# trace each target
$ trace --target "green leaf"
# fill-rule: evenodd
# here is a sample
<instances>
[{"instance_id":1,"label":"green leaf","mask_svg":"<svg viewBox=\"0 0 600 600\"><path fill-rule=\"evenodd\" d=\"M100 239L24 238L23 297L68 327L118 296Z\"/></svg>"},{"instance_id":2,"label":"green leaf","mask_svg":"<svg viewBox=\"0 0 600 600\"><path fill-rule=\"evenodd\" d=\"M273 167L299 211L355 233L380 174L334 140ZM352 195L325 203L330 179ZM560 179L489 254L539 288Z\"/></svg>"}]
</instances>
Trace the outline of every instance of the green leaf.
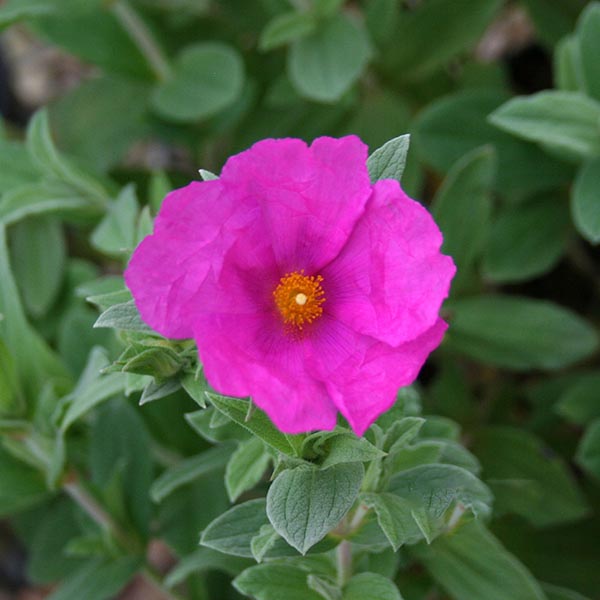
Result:
<instances>
[{"instance_id":1,"label":"green leaf","mask_svg":"<svg viewBox=\"0 0 600 600\"><path fill-rule=\"evenodd\" d=\"M600 101L600 66L598 62L595 58L600 54L600 4L591 1L581 15L577 29L577 39L579 43L582 72L586 90L589 96Z\"/></svg>"},{"instance_id":2,"label":"green leaf","mask_svg":"<svg viewBox=\"0 0 600 600\"><path fill-rule=\"evenodd\" d=\"M570 365L592 354L598 346L598 337L591 325L574 313L550 302L514 296L489 295L469 298L453 302L450 309L452 313L451 326L447 339L448 346L465 354L478 361L516 370L543 369L556 369Z\"/></svg>"},{"instance_id":3,"label":"green leaf","mask_svg":"<svg viewBox=\"0 0 600 600\"><path fill-rule=\"evenodd\" d=\"M370 42L364 30L348 17L340 14L320 24L315 32L292 43L288 57L288 74L294 86L301 95L309 99L321 102L335 102L356 82L371 56Z\"/></svg>"},{"instance_id":4,"label":"green leaf","mask_svg":"<svg viewBox=\"0 0 600 600\"><path fill-rule=\"evenodd\" d=\"M57 502L44 506L44 517L36 528L32 542L30 546L27 569L28 578L36 584L50 584L65 578L78 567L82 564L81 560L66 555L66 549L68 542L81 533L79 524L75 513L76 507L68 498L64 497Z\"/></svg>"},{"instance_id":5,"label":"green leaf","mask_svg":"<svg viewBox=\"0 0 600 600\"><path fill-rule=\"evenodd\" d=\"M340 588L334 584L332 580L312 574L309 574L307 580L309 588L317 592L326 600L342 600L342 593Z\"/></svg>"},{"instance_id":6,"label":"green leaf","mask_svg":"<svg viewBox=\"0 0 600 600\"><path fill-rule=\"evenodd\" d=\"M425 419L418 417L404 417L399 420L394 422L390 428L386 433L384 445L384 450L390 454L394 453L413 441L425 423Z\"/></svg>"},{"instance_id":7,"label":"green leaf","mask_svg":"<svg viewBox=\"0 0 600 600\"><path fill-rule=\"evenodd\" d=\"M50 108L50 119L57 132L58 142L65 151L86 161L86 163L101 171L105 171L119 163L133 143L147 135L149 128L145 118L147 110L147 100L150 88L147 83L129 78L107 75L103 75L86 81L53 103Z\"/></svg>"},{"instance_id":8,"label":"green leaf","mask_svg":"<svg viewBox=\"0 0 600 600\"><path fill-rule=\"evenodd\" d=\"M10 0L0 8L0 30L22 20L29 19L48 14L54 13L55 7L47 0Z\"/></svg>"},{"instance_id":9,"label":"green leaf","mask_svg":"<svg viewBox=\"0 0 600 600\"><path fill-rule=\"evenodd\" d=\"M0 446L0 480L2 484L0 488L0 517L8 516L31 507L47 498L47 489L42 475L14 458Z\"/></svg>"},{"instance_id":10,"label":"green leaf","mask_svg":"<svg viewBox=\"0 0 600 600\"><path fill-rule=\"evenodd\" d=\"M499 283L516 282L528 279L544 274L556 264L564 253L570 232L570 227L567 209L563 197L544 196L532 201L503 208L493 224L483 263L483 271L486 278Z\"/></svg>"},{"instance_id":11,"label":"green leaf","mask_svg":"<svg viewBox=\"0 0 600 600\"><path fill-rule=\"evenodd\" d=\"M477 516L488 516L491 511L492 496L487 486L469 471L453 465L445 464L433 464L420 466L395 474L390 481L388 491L406 500L416 509L424 509L432 519L441 518L449 507L456 502L469 509Z\"/></svg>"},{"instance_id":12,"label":"green leaf","mask_svg":"<svg viewBox=\"0 0 600 600\"><path fill-rule=\"evenodd\" d=\"M281 537L275 530L271 524L267 524L262 526L259 532L252 538L250 546L252 554L256 562L261 563L265 555Z\"/></svg>"},{"instance_id":13,"label":"green leaf","mask_svg":"<svg viewBox=\"0 0 600 600\"><path fill-rule=\"evenodd\" d=\"M0 417L17 415L22 413L22 400L17 377L14 361L5 344L0 337ZM11 429L10 423L13 421L10 420L3 425L7 429ZM26 420L20 423L27 424ZM2 431L2 427L0 427L0 432Z\"/></svg>"},{"instance_id":14,"label":"green leaf","mask_svg":"<svg viewBox=\"0 0 600 600\"><path fill-rule=\"evenodd\" d=\"M375 43L383 46L393 38L400 14L400 8L395 0L370 0L367 4L365 13L366 23L368 29L371 37Z\"/></svg>"},{"instance_id":15,"label":"green leaf","mask_svg":"<svg viewBox=\"0 0 600 600\"><path fill-rule=\"evenodd\" d=\"M584 164L578 172L572 189L571 210L574 223L581 235L594 245L600 243L600 199L597 192L600 187L600 159L595 159Z\"/></svg>"},{"instance_id":16,"label":"green leaf","mask_svg":"<svg viewBox=\"0 0 600 600\"><path fill-rule=\"evenodd\" d=\"M236 423L230 420L225 424L215 424L211 418L216 414L223 415L213 407L209 407L206 409L184 414L185 418L188 423L196 433L206 440L212 443L218 443L229 440L240 441L250 439L251 435L249 431L243 428Z\"/></svg>"},{"instance_id":17,"label":"green leaf","mask_svg":"<svg viewBox=\"0 0 600 600\"><path fill-rule=\"evenodd\" d=\"M297 455L295 448L290 442L290 438L278 430L272 423L265 413L254 407L250 417L251 418L247 418L249 414L249 401L238 399L207 392L207 397L211 403L222 413L252 433L256 435L269 445L279 451L285 454L293 456Z\"/></svg>"},{"instance_id":18,"label":"green leaf","mask_svg":"<svg viewBox=\"0 0 600 600\"><path fill-rule=\"evenodd\" d=\"M252 558L251 544L252 540L259 532L261 528L269 523L266 513L266 500L262 498L245 502L234 507L222 514L210 523L203 531L200 542L203 545L223 553L244 557Z\"/></svg>"},{"instance_id":19,"label":"green leaf","mask_svg":"<svg viewBox=\"0 0 600 600\"><path fill-rule=\"evenodd\" d=\"M252 567L242 572L233 582L233 586L242 594L249 595L258 600L296 600L323 600L321 595L309 588L307 581L307 573L303 569L289 565L279 565L265 564Z\"/></svg>"},{"instance_id":20,"label":"green leaf","mask_svg":"<svg viewBox=\"0 0 600 600\"><path fill-rule=\"evenodd\" d=\"M111 559L95 559L89 562L66 579L55 592L48 596L48 600L75 600L83 598L87 600L108 600L115 597L118 593L130 580L141 566L143 561L139 558L128 556Z\"/></svg>"},{"instance_id":21,"label":"green leaf","mask_svg":"<svg viewBox=\"0 0 600 600\"><path fill-rule=\"evenodd\" d=\"M184 364L184 360L171 348L167 346L153 346L142 351L131 358L123 365L122 371L135 373L145 375L150 375L161 381L174 375L180 371Z\"/></svg>"},{"instance_id":22,"label":"green leaf","mask_svg":"<svg viewBox=\"0 0 600 600\"><path fill-rule=\"evenodd\" d=\"M415 554L431 575L452 597L464 600L507 600L547 600L538 583L522 564L500 544L498 540L486 529L479 519L475 519L440 537L430 546L415 547Z\"/></svg>"},{"instance_id":23,"label":"green leaf","mask_svg":"<svg viewBox=\"0 0 600 600\"><path fill-rule=\"evenodd\" d=\"M374 151L369 157L367 162L367 166L372 183L382 179L394 179L400 182L405 166L410 143L410 134L405 134L392 139L388 141L382 146Z\"/></svg>"},{"instance_id":24,"label":"green leaf","mask_svg":"<svg viewBox=\"0 0 600 600\"><path fill-rule=\"evenodd\" d=\"M97 328L112 328L120 330L132 331L154 335L158 335L142 321L133 299L127 302L116 304L111 306L100 315L94 325Z\"/></svg>"},{"instance_id":25,"label":"green leaf","mask_svg":"<svg viewBox=\"0 0 600 600\"><path fill-rule=\"evenodd\" d=\"M405 544L413 544L423 539L423 535L414 516L414 508L410 503L394 494L386 492L382 493L369 493L361 495L361 501L367 506L374 509L377 516L377 522L395 552Z\"/></svg>"},{"instance_id":26,"label":"green leaf","mask_svg":"<svg viewBox=\"0 0 600 600\"><path fill-rule=\"evenodd\" d=\"M496 170L496 157L493 148L488 146L473 151L466 155L451 168L443 184L437 192L432 205L432 213L444 236L442 251L453 257L458 271L453 286L454 293L461 288L461 284L470 273L476 260L483 250L487 239L492 206L491 192Z\"/></svg>"},{"instance_id":27,"label":"green leaf","mask_svg":"<svg viewBox=\"0 0 600 600\"><path fill-rule=\"evenodd\" d=\"M203 181L208 181L215 180L219 178L216 174L210 171L203 169L199 169L199 172L201 177Z\"/></svg>"},{"instance_id":28,"label":"green leaf","mask_svg":"<svg viewBox=\"0 0 600 600\"><path fill-rule=\"evenodd\" d=\"M556 412L564 417L571 422L584 426L588 424L595 419L600 418L600 402L598 402L598 390L600 390L600 371L594 371L580 376L574 384L568 386L566 390L560 397L555 407Z\"/></svg>"},{"instance_id":29,"label":"green leaf","mask_svg":"<svg viewBox=\"0 0 600 600\"><path fill-rule=\"evenodd\" d=\"M522 3L525 7L529 16L532 20L536 30L536 32L547 47L552 48L562 38L573 30L578 15L585 2L573 2L570 0L522 0Z\"/></svg>"},{"instance_id":30,"label":"green leaf","mask_svg":"<svg viewBox=\"0 0 600 600\"><path fill-rule=\"evenodd\" d=\"M125 377L120 373L111 373L103 376L100 371L109 364L105 349L95 346L90 353L86 366L74 390L67 396L63 398L57 408L63 415L57 413L58 425L64 434L72 424L101 403L122 392L125 384Z\"/></svg>"},{"instance_id":31,"label":"green leaf","mask_svg":"<svg viewBox=\"0 0 600 600\"><path fill-rule=\"evenodd\" d=\"M314 32L317 22L313 15L309 12L288 12L277 16L268 23L261 33L259 41L259 48L263 51L271 50L295 40L306 36Z\"/></svg>"},{"instance_id":32,"label":"green leaf","mask_svg":"<svg viewBox=\"0 0 600 600\"><path fill-rule=\"evenodd\" d=\"M397 588L392 581L386 577L375 573L364 572L352 577L347 584L344 589L342 600L403 600Z\"/></svg>"},{"instance_id":33,"label":"green leaf","mask_svg":"<svg viewBox=\"0 0 600 600\"><path fill-rule=\"evenodd\" d=\"M241 444L231 456L227 464L225 475L225 484L229 497L232 502L236 501L241 494L257 485L271 461L271 457L265 450L264 444L260 438L254 436Z\"/></svg>"},{"instance_id":34,"label":"green leaf","mask_svg":"<svg viewBox=\"0 0 600 600\"><path fill-rule=\"evenodd\" d=\"M583 80L583 71L581 63L581 59L579 43L575 35L569 35L562 39L557 45L554 52L554 65L556 85L558 89L566 91L581 92L585 92L585 84Z\"/></svg>"},{"instance_id":35,"label":"green leaf","mask_svg":"<svg viewBox=\"0 0 600 600\"><path fill-rule=\"evenodd\" d=\"M37 34L51 43L60 47L86 62L99 66L104 72L121 74L137 80L151 80L153 75L148 64L131 36L115 17L114 11L106 10L108 7L104 5L94 10L74 10L87 3L80 0L70 0L69 7L62 11L37 19L30 24Z\"/></svg>"},{"instance_id":36,"label":"green leaf","mask_svg":"<svg viewBox=\"0 0 600 600\"><path fill-rule=\"evenodd\" d=\"M88 456L92 482L104 492L104 499L109 507L113 503L123 503L128 518L145 540L149 534L152 506L149 495L150 486L154 476L154 470L151 452L152 439L138 411L122 399L118 398L101 407L92 426L90 447Z\"/></svg>"},{"instance_id":37,"label":"green leaf","mask_svg":"<svg viewBox=\"0 0 600 600\"><path fill-rule=\"evenodd\" d=\"M120 255L124 253L129 253L134 249L136 242L136 227L139 210L134 187L131 183L121 190L118 197L110 206L106 215L93 232L90 239L93 246L102 252L111 255Z\"/></svg>"},{"instance_id":38,"label":"green leaf","mask_svg":"<svg viewBox=\"0 0 600 600\"><path fill-rule=\"evenodd\" d=\"M275 530L292 546L303 554L323 538L329 531L335 527L351 507L358 493L364 473L362 463L344 463L322 470L306 466L286 470L279 474L269 489L267 496L267 515Z\"/></svg>"},{"instance_id":39,"label":"green leaf","mask_svg":"<svg viewBox=\"0 0 600 600\"><path fill-rule=\"evenodd\" d=\"M95 216L100 214L101 208L72 189L60 182L48 181L49 182L26 184L12 189L4 194L0 200L0 223L11 225L23 219L40 215L54 215L66 218L78 217Z\"/></svg>"},{"instance_id":40,"label":"green leaf","mask_svg":"<svg viewBox=\"0 0 600 600\"><path fill-rule=\"evenodd\" d=\"M387 459L385 464L390 473L395 473L400 471L404 471L423 464L429 464L439 462L444 448L443 443L439 441L425 440L398 449L392 454L390 451L390 457Z\"/></svg>"},{"instance_id":41,"label":"green leaf","mask_svg":"<svg viewBox=\"0 0 600 600\"><path fill-rule=\"evenodd\" d=\"M186 373L181 379L181 385L190 397L202 408L206 408L206 393L209 388L208 384L202 374L197 372L195 373Z\"/></svg>"},{"instance_id":42,"label":"green leaf","mask_svg":"<svg viewBox=\"0 0 600 600\"><path fill-rule=\"evenodd\" d=\"M224 468L232 454L232 446L228 445L223 445L211 448L195 456L184 459L173 466L164 471L161 475L152 485L150 492L151 497L154 502L159 503L170 494L181 486L186 485L207 474L220 469Z\"/></svg>"},{"instance_id":43,"label":"green leaf","mask_svg":"<svg viewBox=\"0 0 600 600\"><path fill-rule=\"evenodd\" d=\"M150 179L148 192L149 198L149 204L152 210L152 214L156 214L159 210L161 205L166 195L174 188L168 176L163 170L158 170L154 171Z\"/></svg>"},{"instance_id":44,"label":"green leaf","mask_svg":"<svg viewBox=\"0 0 600 600\"><path fill-rule=\"evenodd\" d=\"M362 462L368 462L384 456L384 453L364 438L358 438L352 433L344 433L335 434L328 438L325 443L327 448L325 457L320 466L325 469L334 465L343 463Z\"/></svg>"},{"instance_id":45,"label":"green leaf","mask_svg":"<svg viewBox=\"0 0 600 600\"><path fill-rule=\"evenodd\" d=\"M65 268L66 250L62 228L59 222L47 217L39 217L34 219L28 219L14 225L10 231L11 250L14 274L22 294L23 300L28 310L33 316L38 317L46 313L54 301L61 287Z\"/></svg>"},{"instance_id":46,"label":"green leaf","mask_svg":"<svg viewBox=\"0 0 600 600\"><path fill-rule=\"evenodd\" d=\"M159 85L154 91L151 97L153 107L161 116L178 121L195 121L213 116L233 103L242 93L245 78L243 61L236 50L229 46L219 42L209 42L186 47L177 58L172 77Z\"/></svg>"},{"instance_id":47,"label":"green leaf","mask_svg":"<svg viewBox=\"0 0 600 600\"><path fill-rule=\"evenodd\" d=\"M574 591L553 585L544 583L540 584L546 596L547 600L592 600Z\"/></svg>"},{"instance_id":48,"label":"green leaf","mask_svg":"<svg viewBox=\"0 0 600 600\"><path fill-rule=\"evenodd\" d=\"M525 142L494 127L486 120L489 114L509 98L504 93L485 89L481 90L467 90L440 98L431 103L419 114L415 127L415 147L423 159L441 172L446 172L467 153L485 145L492 145L496 151L498 160L497 176L495 182L495 190L511 199L517 194L524 195L537 190L553 188L557 185L569 182L571 177L571 167L551 157L533 144Z\"/></svg>"},{"instance_id":49,"label":"green leaf","mask_svg":"<svg viewBox=\"0 0 600 600\"><path fill-rule=\"evenodd\" d=\"M526 431L507 427L490 427L481 432L477 437L474 446L474 451L481 462L484 474L494 489L499 509L516 513L530 521L534 526L541 527L555 525L580 519L588 513L589 508L584 497L577 487L566 465L560 458L545 447L541 440ZM501 480L529 482L526 495L512 489L495 487L494 483Z\"/></svg>"},{"instance_id":50,"label":"green leaf","mask_svg":"<svg viewBox=\"0 0 600 600\"><path fill-rule=\"evenodd\" d=\"M46 108L36 112L29 122L26 142L28 150L33 160L40 170L48 177L72 186L75 190L103 204L107 196L104 186L91 176L81 170L59 153L51 137L48 115Z\"/></svg>"},{"instance_id":51,"label":"green leaf","mask_svg":"<svg viewBox=\"0 0 600 600\"><path fill-rule=\"evenodd\" d=\"M600 155L600 131L598 125L600 118L600 103L577 92L555 91L545 91L530 96L513 98L492 113L489 118L490 122L503 130L523 139L550 146L567 158L583 159Z\"/></svg>"},{"instance_id":52,"label":"green leaf","mask_svg":"<svg viewBox=\"0 0 600 600\"><path fill-rule=\"evenodd\" d=\"M386 51L386 68L404 79L423 77L450 60L454 56L475 44L500 8L501 2L497 0L478 0L477 10L473 10L473 6L470 0L428 0L412 10L401 12L398 25L394 32L394 42Z\"/></svg>"},{"instance_id":53,"label":"green leaf","mask_svg":"<svg viewBox=\"0 0 600 600\"><path fill-rule=\"evenodd\" d=\"M3 317L0 321L0 337L6 344L12 356L18 377L19 383L25 395L32 398L36 397L48 380L54 377L58 377L68 381L69 377L64 366L58 358L46 344L44 340L29 326L20 303L19 296L10 266L5 226L0 223L0 313Z\"/></svg>"},{"instance_id":54,"label":"green leaf","mask_svg":"<svg viewBox=\"0 0 600 600\"><path fill-rule=\"evenodd\" d=\"M600 418L592 423L587 429L579 444L576 455L576 461L586 471L600 480Z\"/></svg>"},{"instance_id":55,"label":"green leaf","mask_svg":"<svg viewBox=\"0 0 600 600\"><path fill-rule=\"evenodd\" d=\"M39 173L32 161L24 145L20 142L16 142L0 138L0 194L3 194L18 186L27 184L38 179Z\"/></svg>"},{"instance_id":56,"label":"green leaf","mask_svg":"<svg viewBox=\"0 0 600 600\"><path fill-rule=\"evenodd\" d=\"M208 548L198 548L195 552L182 558L172 570L170 571L165 579L165 585L169 588L175 587L186 580L189 576L206 571L213 570L224 572L232 576L236 575L245 568L251 565L251 561L232 557Z\"/></svg>"},{"instance_id":57,"label":"green leaf","mask_svg":"<svg viewBox=\"0 0 600 600\"><path fill-rule=\"evenodd\" d=\"M180 380L175 377L165 380L153 380L148 383L144 389L141 397L139 403L141 405L169 396L179 390L181 386Z\"/></svg>"}]
</instances>

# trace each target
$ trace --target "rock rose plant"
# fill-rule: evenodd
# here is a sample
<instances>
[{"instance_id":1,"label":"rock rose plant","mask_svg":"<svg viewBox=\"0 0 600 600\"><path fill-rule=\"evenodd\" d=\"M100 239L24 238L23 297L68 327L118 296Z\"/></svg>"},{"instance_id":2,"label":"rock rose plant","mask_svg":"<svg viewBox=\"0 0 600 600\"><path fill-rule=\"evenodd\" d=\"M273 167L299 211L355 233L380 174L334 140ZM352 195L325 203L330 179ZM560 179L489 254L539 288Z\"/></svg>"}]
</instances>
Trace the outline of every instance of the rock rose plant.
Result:
<instances>
[{"instance_id":1,"label":"rock rose plant","mask_svg":"<svg viewBox=\"0 0 600 600\"><path fill-rule=\"evenodd\" d=\"M447 325L438 315L456 269L451 258L440 253L442 235L427 210L405 194L396 180L370 181L367 165L367 148L355 135L339 139L320 137L309 146L297 139L264 140L228 160L219 179L192 183L167 195L155 222L154 231L135 251L124 277L144 321L167 338L195 338L207 381L218 393L240 397L250 396L282 432L292 433L334 429L339 411L359 436L394 403L399 388L413 382L430 352L440 344Z\"/></svg>"}]
</instances>

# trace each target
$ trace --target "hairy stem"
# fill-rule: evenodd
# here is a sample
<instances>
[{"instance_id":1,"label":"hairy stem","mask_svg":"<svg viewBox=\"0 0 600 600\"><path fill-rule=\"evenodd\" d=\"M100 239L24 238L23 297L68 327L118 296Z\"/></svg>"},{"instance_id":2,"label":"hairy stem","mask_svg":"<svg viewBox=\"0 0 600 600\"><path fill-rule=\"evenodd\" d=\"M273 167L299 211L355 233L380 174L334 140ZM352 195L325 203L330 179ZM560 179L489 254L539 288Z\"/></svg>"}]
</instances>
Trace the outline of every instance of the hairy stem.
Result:
<instances>
[{"instance_id":1,"label":"hairy stem","mask_svg":"<svg viewBox=\"0 0 600 600\"><path fill-rule=\"evenodd\" d=\"M338 546L336 550L338 584L341 588L345 585L352 575L352 554L351 543L347 540L343 540Z\"/></svg>"},{"instance_id":2,"label":"hairy stem","mask_svg":"<svg viewBox=\"0 0 600 600\"><path fill-rule=\"evenodd\" d=\"M128 4L127 0L116 0L110 4L112 11L122 26L127 32L147 61L149 65L159 81L166 81L171 75L171 66L149 29L134 9Z\"/></svg>"}]
</instances>

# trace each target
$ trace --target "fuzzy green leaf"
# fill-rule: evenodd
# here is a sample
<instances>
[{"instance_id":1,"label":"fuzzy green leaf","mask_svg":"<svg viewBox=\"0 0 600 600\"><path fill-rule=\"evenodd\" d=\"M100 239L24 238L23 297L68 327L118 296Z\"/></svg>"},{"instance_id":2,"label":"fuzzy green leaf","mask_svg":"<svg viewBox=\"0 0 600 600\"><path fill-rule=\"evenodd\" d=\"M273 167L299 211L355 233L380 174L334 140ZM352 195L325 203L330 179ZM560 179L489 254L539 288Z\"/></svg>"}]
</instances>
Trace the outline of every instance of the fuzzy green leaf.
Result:
<instances>
[{"instance_id":1,"label":"fuzzy green leaf","mask_svg":"<svg viewBox=\"0 0 600 600\"><path fill-rule=\"evenodd\" d=\"M466 354L475 360L517 370L541 369L556 369L570 365L592 354L598 348L598 336L590 324L571 311L550 302L515 296L488 295L469 298L454 302L450 305L452 326L447 337L448 345Z\"/></svg>"},{"instance_id":2,"label":"fuzzy green leaf","mask_svg":"<svg viewBox=\"0 0 600 600\"><path fill-rule=\"evenodd\" d=\"M156 88L152 96L152 105L160 115L178 121L194 121L207 118L214 115L233 103L242 93L245 78L243 61L235 49L220 42L207 42L186 47L177 58L173 75Z\"/></svg>"},{"instance_id":3,"label":"fuzzy green leaf","mask_svg":"<svg viewBox=\"0 0 600 600\"><path fill-rule=\"evenodd\" d=\"M436 582L440 584L452 597L464 600L507 600L547 600L538 583L524 566L498 542L479 520L475 519L440 537L430 547L419 546L415 548L415 553Z\"/></svg>"},{"instance_id":4,"label":"fuzzy green leaf","mask_svg":"<svg viewBox=\"0 0 600 600\"><path fill-rule=\"evenodd\" d=\"M271 461L270 454L265 451L265 446L261 439L257 437L253 437L248 440L240 444L228 461L225 476L225 484L230 499L233 503L244 492L253 488L260 480Z\"/></svg>"},{"instance_id":5,"label":"fuzzy green leaf","mask_svg":"<svg viewBox=\"0 0 600 600\"><path fill-rule=\"evenodd\" d=\"M216 470L224 468L231 456L233 449L231 445L221 445L205 451L195 456L187 458L164 471L160 477L153 483L150 489L150 494L153 501L159 503L165 498L181 486L191 483L200 477Z\"/></svg>"},{"instance_id":6,"label":"fuzzy green leaf","mask_svg":"<svg viewBox=\"0 0 600 600\"><path fill-rule=\"evenodd\" d=\"M382 146L374 151L369 157L367 162L367 166L372 183L384 179L394 179L400 182L405 168L410 142L410 134L405 134L392 139L388 141Z\"/></svg>"},{"instance_id":7,"label":"fuzzy green leaf","mask_svg":"<svg viewBox=\"0 0 600 600\"><path fill-rule=\"evenodd\" d=\"M309 588L307 581L307 573L302 569L289 565L274 565L266 564L249 568L240 574L233 582L234 587L242 594L250 595L258 600L296 600L323 600L321 595Z\"/></svg>"},{"instance_id":8,"label":"fuzzy green leaf","mask_svg":"<svg viewBox=\"0 0 600 600\"><path fill-rule=\"evenodd\" d=\"M587 240L593 244L600 244L600 198L598 194L598 189L600 189L600 159L594 159L584 164L577 174L574 185L572 189L571 208L574 223L578 230Z\"/></svg>"},{"instance_id":9,"label":"fuzzy green leaf","mask_svg":"<svg viewBox=\"0 0 600 600\"><path fill-rule=\"evenodd\" d=\"M335 527L351 507L358 493L364 473L362 463L342 463L324 470L306 466L290 469L280 473L271 486L267 495L267 514L271 523L277 532L292 546L303 554L323 538L329 531Z\"/></svg>"},{"instance_id":10,"label":"fuzzy green leaf","mask_svg":"<svg viewBox=\"0 0 600 600\"><path fill-rule=\"evenodd\" d=\"M342 600L403 600L397 588L391 580L379 574L367 572L363 572L352 577L347 584L344 589Z\"/></svg>"},{"instance_id":11,"label":"fuzzy green leaf","mask_svg":"<svg viewBox=\"0 0 600 600\"><path fill-rule=\"evenodd\" d=\"M578 92L554 91L545 91L531 96L512 98L489 116L490 122L503 130L523 139L551 146L564 155L566 159L584 159L600 155L600 129L598 125L600 118L600 103Z\"/></svg>"},{"instance_id":12,"label":"fuzzy green leaf","mask_svg":"<svg viewBox=\"0 0 600 600\"><path fill-rule=\"evenodd\" d=\"M324 102L334 102L342 96L359 77L371 56L370 42L364 30L345 15L339 15L322 23L315 32L292 43L288 57L288 71L292 82L300 94L309 99Z\"/></svg>"}]
</instances>

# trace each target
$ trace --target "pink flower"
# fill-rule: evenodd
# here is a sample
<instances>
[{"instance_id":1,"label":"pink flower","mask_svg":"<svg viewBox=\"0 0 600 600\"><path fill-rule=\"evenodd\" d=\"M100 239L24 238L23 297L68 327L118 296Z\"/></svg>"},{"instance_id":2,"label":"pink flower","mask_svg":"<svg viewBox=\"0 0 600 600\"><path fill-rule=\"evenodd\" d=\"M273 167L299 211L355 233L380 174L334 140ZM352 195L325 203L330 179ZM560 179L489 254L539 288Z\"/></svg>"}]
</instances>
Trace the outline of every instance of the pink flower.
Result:
<instances>
[{"instance_id":1,"label":"pink flower","mask_svg":"<svg viewBox=\"0 0 600 600\"><path fill-rule=\"evenodd\" d=\"M284 433L335 428L338 410L359 436L394 403L398 389L413 382L429 353L439 345L447 326L438 315L456 268L450 257L440 254L441 233L424 207L407 197L395 180L383 180L371 185L366 166L367 148L356 136L339 139L319 138L309 147L299 139L264 140L228 160L218 180L194 183L168 194L157 217L153 234L144 239L133 255L125 276L143 320L167 338L195 338L208 383L219 393L241 397L250 396Z\"/></svg>"}]
</instances>

